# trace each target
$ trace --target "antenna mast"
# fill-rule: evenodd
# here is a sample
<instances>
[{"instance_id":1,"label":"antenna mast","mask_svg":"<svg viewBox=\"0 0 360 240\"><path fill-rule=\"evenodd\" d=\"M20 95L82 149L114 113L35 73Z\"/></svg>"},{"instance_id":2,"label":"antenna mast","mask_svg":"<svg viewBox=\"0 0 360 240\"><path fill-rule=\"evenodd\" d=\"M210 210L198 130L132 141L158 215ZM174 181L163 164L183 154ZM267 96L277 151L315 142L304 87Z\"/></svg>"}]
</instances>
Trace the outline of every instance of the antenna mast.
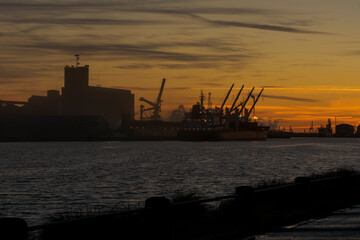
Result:
<instances>
[{"instance_id":1,"label":"antenna mast","mask_svg":"<svg viewBox=\"0 0 360 240\"><path fill-rule=\"evenodd\" d=\"M203 106L204 98L205 98L202 90L201 91L200 99L201 103L200 101L201 106Z\"/></svg>"},{"instance_id":2,"label":"antenna mast","mask_svg":"<svg viewBox=\"0 0 360 240\"><path fill-rule=\"evenodd\" d=\"M210 110L212 106L211 99L211 92L209 92L208 95L208 107Z\"/></svg>"},{"instance_id":3,"label":"antenna mast","mask_svg":"<svg viewBox=\"0 0 360 240\"><path fill-rule=\"evenodd\" d=\"M80 63L79 64L79 59L80 55L79 54L75 54L76 60L76 65L75 65L77 69L78 67Z\"/></svg>"}]
</instances>

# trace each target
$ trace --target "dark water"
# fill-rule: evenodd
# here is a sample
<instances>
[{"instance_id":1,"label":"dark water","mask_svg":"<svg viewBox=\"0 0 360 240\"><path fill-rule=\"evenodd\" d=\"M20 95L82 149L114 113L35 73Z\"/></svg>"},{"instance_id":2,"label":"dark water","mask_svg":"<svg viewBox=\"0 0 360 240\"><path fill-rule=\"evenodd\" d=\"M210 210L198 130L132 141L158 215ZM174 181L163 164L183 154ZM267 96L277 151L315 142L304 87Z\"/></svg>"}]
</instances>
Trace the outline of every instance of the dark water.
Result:
<instances>
[{"instance_id":1,"label":"dark water","mask_svg":"<svg viewBox=\"0 0 360 240\"><path fill-rule=\"evenodd\" d=\"M0 216L14 216L26 219L30 225L44 223L49 215L59 212L96 208L109 208L123 204L141 204L147 197L161 195L169 197L177 191L193 191L201 196L208 197L232 193L237 185L254 185L262 180L275 179L283 179L292 180L297 176L310 174L340 167L360 169L360 139L293 138L295 139L272 139L262 142L78 142L24 143L0 143Z\"/></svg>"}]
</instances>

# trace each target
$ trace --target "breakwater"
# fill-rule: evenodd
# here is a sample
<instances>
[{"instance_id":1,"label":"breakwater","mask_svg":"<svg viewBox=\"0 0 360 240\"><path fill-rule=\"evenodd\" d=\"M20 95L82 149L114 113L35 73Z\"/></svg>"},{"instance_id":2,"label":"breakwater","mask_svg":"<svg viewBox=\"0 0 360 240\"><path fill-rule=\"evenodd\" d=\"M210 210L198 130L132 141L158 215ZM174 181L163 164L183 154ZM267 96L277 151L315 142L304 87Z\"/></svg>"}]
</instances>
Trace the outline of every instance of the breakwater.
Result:
<instances>
[{"instance_id":1,"label":"breakwater","mask_svg":"<svg viewBox=\"0 0 360 240\"><path fill-rule=\"evenodd\" d=\"M126 239L142 239L146 238L163 239L228 239L257 234L278 229L282 226L295 223L310 218L323 217L335 210L350 206L360 202L360 174L351 174L351 172L341 172L338 176L315 179L307 177L297 177L293 183L261 189L257 189L247 186L240 186L235 189L234 194L203 199L181 198L171 202L167 197L152 197L145 200L145 208L135 209L89 216L79 216L43 225L29 226L22 219L6 218L0 219L0 232L6 236L18 235L18 239L27 239L28 233L33 237L37 235L33 233L40 230L43 239L109 239L114 236ZM213 202L219 202L218 207L214 208Z\"/></svg>"}]
</instances>

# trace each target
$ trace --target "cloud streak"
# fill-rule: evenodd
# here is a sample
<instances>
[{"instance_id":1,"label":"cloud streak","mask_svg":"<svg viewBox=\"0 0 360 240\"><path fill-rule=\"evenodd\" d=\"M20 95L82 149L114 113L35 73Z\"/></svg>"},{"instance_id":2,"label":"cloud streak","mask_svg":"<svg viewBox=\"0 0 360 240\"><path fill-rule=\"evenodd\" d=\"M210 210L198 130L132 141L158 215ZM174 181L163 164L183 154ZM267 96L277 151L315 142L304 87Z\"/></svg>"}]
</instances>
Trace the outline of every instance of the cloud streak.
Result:
<instances>
[{"instance_id":1,"label":"cloud streak","mask_svg":"<svg viewBox=\"0 0 360 240\"><path fill-rule=\"evenodd\" d=\"M262 24L250 23L241 22L233 21L213 20L208 19L203 17L197 16L192 15L192 16L209 24L214 26L233 27L248 28L261 30L272 31L284 32L291 33L315 34L328 34L324 32L322 32L314 31L301 29L292 27L281 26L277 25Z\"/></svg>"},{"instance_id":2,"label":"cloud streak","mask_svg":"<svg viewBox=\"0 0 360 240\"><path fill-rule=\"evenodd\" d=\"M48 51L59 51L66 54L72 54L75 52L80 52L89 55L106 55L115 57L119 59L148 60L161 60L183 62L194 62L197 64L200 62L212 61L223 62L225 58L228 61L240 61L254 57L245 53L214 54L187 53L181 52L161 50L155 50L149 45L145 45L143 46L139 44L135 45L129 44L81 44L81 45L58 43L40 42L36 44L21 44L16 47L27 49L34 49Z\"/></svg>"},{"instance_id":3,"label":"cloud streak","mask_svg":"<svg viewBox=\"0 0 360 240\"><path fill-rule=\"evenodd\" d=\"M98 25L124 25L128 26L137 25L146 25L165 24L169 24L173 23L169 21L149 20L145 20L123 19L117 19L95 18L47 18L45 22L43 18L8 18L0 21L2 22L22 24L42 24L46 25L50 24L65 25L93 25L91 26Z\"/></svg>"},{"instance_id":4,"label":"cloud streak","mask_svg":"<svg viewBox=\"0 0 360 240\"><path fill-rule=\"evenodd\" d=\"M262 94L262 97L267 98L277 99L284 100L294 101L305 102L318 102L318 100L305 98L290 97L288 96L274 95Z\"/></svg>"},{"instance_id":5,"label":"cloud streak","mask_svg":"<svg viewBox=\"0 0 360 240\"><path fill-rule=\"evenodd\" d=\"M30 3L27 1L20 1L16 2L10 1L4 1L0 2L0 6L3 11L57 11L58 9L65 10L68 12L86 12L90 10L108 10L149 13L171 13L190 12L198 14L212 14L235 15L244 14L257 15L273 14L278 13L273 10L254 8L242 8L234 7L236 8L213 7L182 7L174 6L170 3L165 1L160 2L146 1L143 0L137 4L136 1L119 1L113 2L86 1L86 5L80 1L75 2L71 1L65 2L49 2L51 1L43 2Z\"/></svg>"}]
</instances>

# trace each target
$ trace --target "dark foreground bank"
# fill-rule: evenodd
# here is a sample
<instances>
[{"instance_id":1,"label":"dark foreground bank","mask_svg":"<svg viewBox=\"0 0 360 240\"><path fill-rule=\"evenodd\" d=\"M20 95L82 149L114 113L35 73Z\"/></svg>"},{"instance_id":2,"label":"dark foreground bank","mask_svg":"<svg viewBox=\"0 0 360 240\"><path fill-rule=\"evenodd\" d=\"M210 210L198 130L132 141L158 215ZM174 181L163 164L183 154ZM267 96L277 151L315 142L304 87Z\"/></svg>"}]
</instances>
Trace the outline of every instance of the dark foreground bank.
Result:
<instances>
[{"instance_id":1,"label":"dark foreground bank","mask_svg":"<svg viewBox=\"0 0 360 240\"><path fill-rule=\"evenodd\" d=\"M347 239L360 239L360 205L354 205L354 206L334 212L331 215L324 218L317 219L313 219L306 221L301 222L295 225L284 227L280 231L269 233L262 235L257 235L252 237L253 240L289 240L320 239L332 240Z\"/></svg>"},{"instance_id":2,"label":"dark foreground bank","mask_svg":"<svg viewBox=\"0 0 360 240\"><path fill-rule=\"evenodd\" d=\"M293 224L306 219L323 217L338 209L344 208L360 202L360 174L349 170L341 170L335 172L308 177L297 177L293 183L273 182L263 183L255 189L247 186L236 187L234 194L226 196L221 196L208 199L197 199L192 194L176 196L172 201L163 197L155 197L145 200L145 208L107 213L97 213L89 212L76 215L68 214L58 215L49 225L33 226L28 227L25 221L20 219L6 218L0 219L0 233L1 239L49 239L53 240L62 239L239 239L251 235L264 233L268 231L275 231L285 225Z\"/></svg>"}]
</instances>

